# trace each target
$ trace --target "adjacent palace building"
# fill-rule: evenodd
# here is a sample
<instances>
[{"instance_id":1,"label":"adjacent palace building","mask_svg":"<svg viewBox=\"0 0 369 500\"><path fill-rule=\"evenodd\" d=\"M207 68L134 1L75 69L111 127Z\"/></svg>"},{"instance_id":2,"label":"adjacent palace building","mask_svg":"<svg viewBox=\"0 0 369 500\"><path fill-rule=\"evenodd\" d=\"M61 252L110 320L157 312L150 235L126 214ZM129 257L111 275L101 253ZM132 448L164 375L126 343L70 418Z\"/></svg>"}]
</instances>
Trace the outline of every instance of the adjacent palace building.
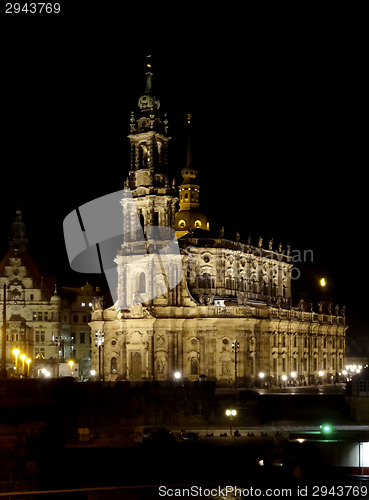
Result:
<instances>
[{"instance_id":1,"label":"adjacent palace building","mask_svg":"<svg viewBox=\"0 0 369 500\"><path fill-rule=\"evenodd\" d=\"M220 385L248 385L260 380L271 385L291 381L303 384L318 381L338 382L344 366L345 332L345 311L326 304L319 304L318 313L302 301L294 308L291 295L291 276L292 260L289 249L273 248L273 241L264 249L260 238L257 247L241 241L238 233L235 241L226 239L223 227L216 236L210 231L209 222L199 207L199 185L195 182L197 171L192 164L190 142L188 140L187 161L181 172L183 180L178 189L167 174L168 124L166 116L158 117L159 101L152 93L152 73L148 64L145 93L138 99L139 117L132 112L130 127L130 168L125 187L130 188L140 221L146 233L153 226L171 227L176 231L182 259L181 280L173 289L165 288L165 278L157 268L137 265L137 270L127 280L119 260L125 248L117 254L118 302L106 310L98 297L93 303L91 324L92 346L92 369L103 379L138 382L173 380L175 376L191 380L214 380ZM119 297L132 293L132 287L137 300L129 307L120 307ZM163 294L152 299L151 289L161 281ZM50 298L50 315L53 306Z\"/></svg>"}]
</instances>

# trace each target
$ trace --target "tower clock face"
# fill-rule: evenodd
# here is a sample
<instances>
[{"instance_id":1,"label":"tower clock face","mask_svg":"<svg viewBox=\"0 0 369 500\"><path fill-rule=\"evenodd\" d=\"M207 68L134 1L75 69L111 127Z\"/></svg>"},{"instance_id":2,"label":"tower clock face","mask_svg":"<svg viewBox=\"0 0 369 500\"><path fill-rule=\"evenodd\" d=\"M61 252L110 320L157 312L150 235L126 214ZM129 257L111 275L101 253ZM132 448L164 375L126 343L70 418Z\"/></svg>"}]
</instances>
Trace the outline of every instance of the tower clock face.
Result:
<instances>
[{"instance_id":1,"label":"tower clock face","mask_svg":"<svg viewBox=\"0 0 369 500\"><path fill-rule=\"evenodd\" d=\"M180 228L184 228L186 225L186 224L185 220L181 219L178 224L178 225Z\"/></svg>"},{"instance_id":2,"label":"tower clock face","mask_svg":"<svg viewBox=\"0 0 369 500\"><path fill-rule=\"evenodd\" d=\"M195 227L197 228L201 228L201 221L199 220L195 220Z\"/></svg>"}]
</instances>

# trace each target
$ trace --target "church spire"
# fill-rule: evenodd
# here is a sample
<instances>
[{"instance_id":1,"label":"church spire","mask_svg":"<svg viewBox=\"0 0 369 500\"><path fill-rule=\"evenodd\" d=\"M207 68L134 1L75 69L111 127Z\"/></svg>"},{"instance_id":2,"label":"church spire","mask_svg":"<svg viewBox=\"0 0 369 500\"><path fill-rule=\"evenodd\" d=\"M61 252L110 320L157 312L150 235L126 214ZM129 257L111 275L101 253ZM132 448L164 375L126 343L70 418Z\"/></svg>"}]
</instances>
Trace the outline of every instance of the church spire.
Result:
<instances>
[{"instance_id":1,"label":"church spire","mask_svg":"<svg viewBox=\"0 0 369 500\"><path fill-rule=\"evenodd\" d=\"M145 93L139 98L138 105L141 110L141 114L149 114L152 119L160 106L160 102L155 96L151 95L152 84L152 80L153 74L151 68L152 67L151 60L151 55L147 55L147 63L146 65L147 69L145 74L146 78L146 86Z\"/></svg>"},{"instance_id":2,"label":"church spire","mask_svg":"<svg viewBox=\"0 0 369 500\"><path fill-rule=\"evenodd\" d=\"M192 115L187 114L188 132L186 165L181 171L183 181L179 188L180 207L175 219L175 227L177 238L181 237L188 233L190 230L197 229L209 230L209 223L207 217L199 210L199 185L193 182L197 175L197 171L192 164L190 128Z\"/></svg>"},{"instance_id":3,"label":"church spire","mask_svg":"<svg viewBox=\"0 0 369 500\"><path fill-rule=\"evenodd\" d=\"M21 250L27 246L28 240L25 236L25 227L24 223L22 219L22 213L20 210L19 204L16 212L16 216L14 221L12 225L12 234L13 234L12 238L9 238L9 242L10 246L16 249Z\"/></svg>"},{"instance_id":4,"label":"church spire","mask_svg":"<svg viewBox=\"0 0 369 500\"><path fill-rule=\"evenodd\" d=\"M130 133L128 137L130 141L130 169L129 176L124 185L132 190L132 197L141 197L145 195L167 195L172 196L176 193L172 186L172 182L168 173L168 145L170 138L168 135L168 121L166 115L161 119L157 112L160 106L160 101L153 95L152 84L152 59L150 54L146 60L146 86L145 91L140 97L138 101L138 106L140 110L140 114L136 117L135 112L131 112L130 125Z\"/></svg>"},{"instance_id":5,"label":"church spire","mask_svg":"<svg viewBox=\"0 0 369 500\"><path fill-rule=\"evenodd\" d=\"M192 168L191 151L191 144L190 133L190 129L188 126L188 131L187 150L187 160L185 168ZM187 115L188 125L190 125L190 121L192 117L189 113Z\"/></svg>"}]
</instances>

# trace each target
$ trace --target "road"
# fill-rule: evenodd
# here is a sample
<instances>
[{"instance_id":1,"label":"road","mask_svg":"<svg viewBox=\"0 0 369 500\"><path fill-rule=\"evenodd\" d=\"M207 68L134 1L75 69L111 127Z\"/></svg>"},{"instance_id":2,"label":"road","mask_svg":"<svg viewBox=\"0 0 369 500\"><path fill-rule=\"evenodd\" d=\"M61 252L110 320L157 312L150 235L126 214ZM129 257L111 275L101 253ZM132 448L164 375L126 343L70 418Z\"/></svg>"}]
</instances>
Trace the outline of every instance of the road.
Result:
<instances>
[{"instance_id":1,"label":"road","mask_svg":"<svg viewBox=\"0 0 369 500\"><path fill-rule=\"evenodd\" d=\"M317 385L288 387L272 387L267 389L263 388L257 388L255 387L251 389L261 395L276 394L280 395L287 394L304 394L308 395L327 394L340 394L344 393L347 384L328 384L326 385ZM225 388L216 389L216 393L221 394L234 394L236 390ZM238 392L244 390L243 388L238 388Z\"/></svg>"}]
</instances>

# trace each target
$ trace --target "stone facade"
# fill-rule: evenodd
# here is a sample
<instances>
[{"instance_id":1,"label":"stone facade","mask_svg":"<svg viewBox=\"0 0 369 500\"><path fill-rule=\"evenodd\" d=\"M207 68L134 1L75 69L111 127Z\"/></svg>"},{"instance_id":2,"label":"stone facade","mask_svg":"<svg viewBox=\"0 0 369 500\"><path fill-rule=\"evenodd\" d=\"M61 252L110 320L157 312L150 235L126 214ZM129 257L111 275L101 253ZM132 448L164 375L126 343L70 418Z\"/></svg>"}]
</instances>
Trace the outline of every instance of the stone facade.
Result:
<instances>
[{"instance_id":1,"label":"stone facade","mask_svg":"<svg viewBox=\"0 0 369 500\"><path fill-rule=\"evenodd\" d=\"M126 187L131 189L138 216L145 234L149 234L152 226L166 226L176 230L182 259L180 282L175 288L166 286L175 267L168 271L167 281L162 268L148 263L139 265L128 274L122 256L142 252L143 242L125 242L116 258L118 277L118 302L113 306L104 310L100 301L93 305L91 327L93 337L97 332L104 341L103 346L92 348L92 367L106 380L172 380L176 372L186 379L197 380L203 376L225 385L250 384L262 379L264 383L280 384L285 379L301 383L311 383L318 379L330 381L338 380L344 365L345 333L346 329L344 310L332 312L330 307L323 313L323 304L319 304L319 312L314 312L311 305L307 311L302 301L294 308L292 299L291 280L292 259L288 248L285 253L280 244L276 250L270 241L267 249L263 249L261 237L257 247L241 242L239 233L234 241L226 239L223 227L217 238L208 231L208 223L190 228L191 209L195 210L194 219L199 219L198 186L191 183L196 173L187 153L187 167L192 173L181 189L197 188L194 204L182 205L182 215L176 215L174 207L179 198L163 169L166 165L166 156L156 151L166 151L168 120L161 121L156 115L158 100L150 95L152 73L145 74L148 82L144 102L149 103L145 108L141 108L142 118L131 117L131 165ZM131 217L122 198L122 220L125 231ZM162 295L151 300L153 287L162 287ZM182 227L178 224L186 211L186 224ZM161 127L163 129L160 138L154 130ZM126 302L128 296L133 297L132 304Z\"/></svg>"},{"instance_id":2,"label":"stone facade","mask_svg":"<svg viewBox=\"0 0 369 500\"><path fill-rule=\"evenodd\" d=\"M61 314L62 324L60 351L60 362L67 362L72 360L79 365L79 373L81 380L90 379L91 361L91 330L90 326L92 302L97 293L96 289L87 282L83 287L62 287L61 291L62 299L62 310Z\"/></svg>"},{"instance_id":3,"label":"stone facade","mask_svg":"<svg viewBox=\"0 0 369 500\"><path fill-rule=\"evenodd\" d=\"M42 369L48 371L51 377L58 377L59 351L59 339L61 328L61 300L55 289L53 294L53 283L43 278L26 250L27 242L20 210L18 210L13 225L13 236L10 240L10 249L0 264L0 308L3 312L4 302L4 283L6 287L6 318L7 322L6 339L6 367L9 378L15 375L15 357L12 350L19 348L19 355L24 354L31 359L30 368L30 377L39 376ZM22 363L18 356L18 376L22 371ZM2 336L0 342L0 347L2 350Z\"/></svg>"}]
</instances>

